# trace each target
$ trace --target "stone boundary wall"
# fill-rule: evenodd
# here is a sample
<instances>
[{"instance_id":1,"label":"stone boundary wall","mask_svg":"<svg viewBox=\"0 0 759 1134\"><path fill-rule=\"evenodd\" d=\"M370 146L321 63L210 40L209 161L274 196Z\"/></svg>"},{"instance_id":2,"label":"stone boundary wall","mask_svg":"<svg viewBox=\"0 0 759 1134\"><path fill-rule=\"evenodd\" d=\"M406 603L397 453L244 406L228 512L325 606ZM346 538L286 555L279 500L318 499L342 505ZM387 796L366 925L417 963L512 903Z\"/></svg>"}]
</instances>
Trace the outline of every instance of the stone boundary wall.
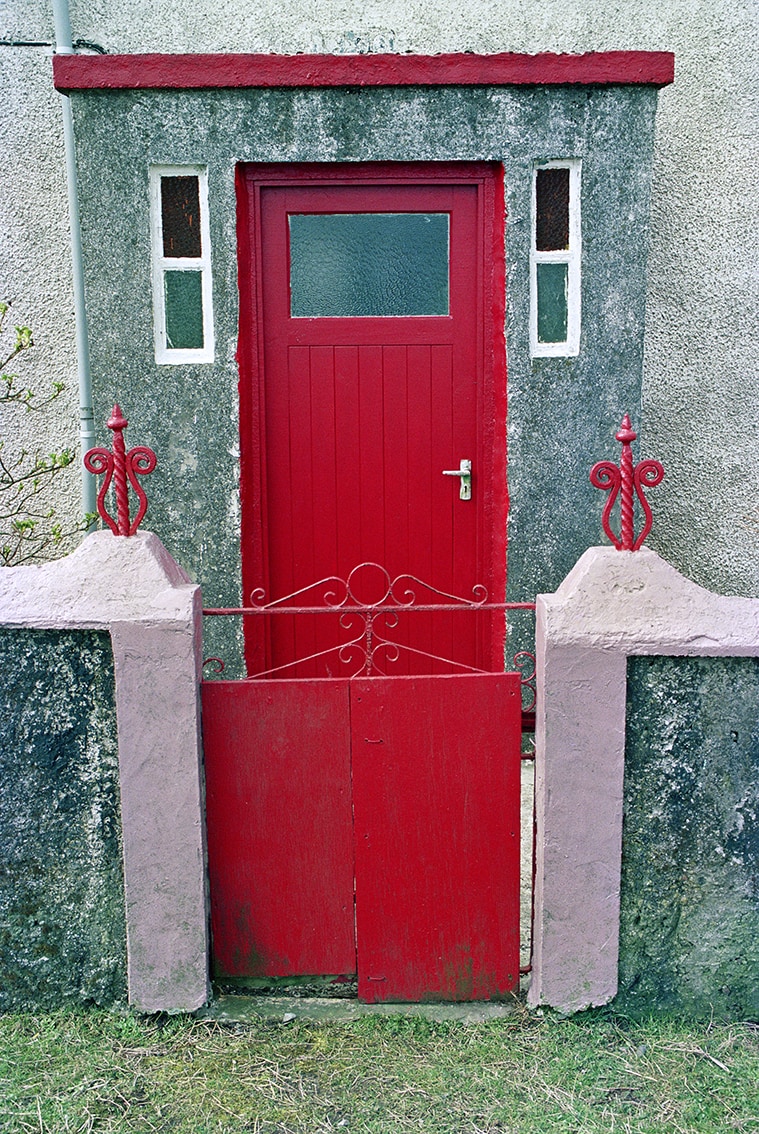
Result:
<instances>
[{"instance_id":1,"label":"stone boundary wall","mask_svg":"<svg viewBox=\"0 0 759 1134\"><path fill-rule=\"evenodd\" d=\"M635 1015L670 1009L700 1018L759 1019L759 657L636 657L628 659L624 804L620 926L619 989L614 1007Z\"/></svg>"},{"instance_id":2,"label":"stone boundary wall","mask_svg":"<svg viewBox=\"0 0 759 1134\"><path fill-rule=\"evenodd\" d=\"M105 531L90 534L73 554L54 563L0 570L0 628L109 631L113 650L126 922L129 1003L141 1011L195 1011L209 997L205 851L199 705L200 593L151 532L124 538Z\"/></svg>"},{"instance_id":3,"label":"stone boundary wall","mask_svg":"<svg viewBox=\"0 0 759 1134\"><path fill-rule=\"evenodd\" d=\"M686 579L649 549L627 552L597 547L587 551L554 594L537 596L536 628L538 695L536 723L536 801L537 823L533 972L528 1002L573 1011L610 1002L618 991L618 977L628 658L643 655L655 657L747 658L759 656L759 600L716 596ZM669 1006L679 999L675 987Z\"/></svg>"},{"instance_id":4,"label":"stone boundary wall","mask_svg":"<svg viewBox=\"0 0 759 1134\"><path fill-rule=\"evenodd\" d=\"M537 614L538 697L536 731L537 862L531 1002L570 1012L611 1001L618 985L628 658L759 658L759 599L720 598L689 582L651 551L623 552L594 547L584 554L555 594L538 596ZM143 532L129 539L101 531L88 537L71 556L51 564L0 571L0 639L10 631L95 632L91 646L103 652L103 631L110 633L115 684L127 947L127 979L130 1004L142 1011L193 1011L209 998L203 782L199 720L201 617L200 594L153 534ZM749 737L741 768L727 760L744 825L756 819L742 799L752 784L754 752L754 669L750 668L739 733ZM117 960L109 970L71 972L85 999L107 998L107 980L119 982ZM726 851L742 854L743 889L755 882L755 837L743 827ZM691 727L694 765L709 746L709 720L717 718L706 697L701 725ZM650 738L630 739L637 770L656 747ZM749 989L757 984L749 956L742 958L741 982ZM633 952L623 955L623 993L630 992ZM668 1006L678 1005L677 974L669 986ZM678 734L677 740L688 767L688 738ZM729 970L730 958L723 956L713 972ZM744 940L746 924L739 916L736 940ZM630 783L630 800L644 783ZM710 798L723 799L719 783ZM755 915L755 894L746 910ZM626 917L636 901L627 897ZM100 708L108 717L107 695Z\"/></svg>"},{"instance_id":5,"label":"stone boundary wall","mask_svg":"<svg viewBox=\"0 0 759 1134\"><path fill-rule=\"evenodd\" d=\"M126 945L114 669L108 632L92 630L7 629L0 628L0 933L0 1011L51 1010L67 1003L108 1005L124 999L126 992Z\"/></svg>"}]
</instances>

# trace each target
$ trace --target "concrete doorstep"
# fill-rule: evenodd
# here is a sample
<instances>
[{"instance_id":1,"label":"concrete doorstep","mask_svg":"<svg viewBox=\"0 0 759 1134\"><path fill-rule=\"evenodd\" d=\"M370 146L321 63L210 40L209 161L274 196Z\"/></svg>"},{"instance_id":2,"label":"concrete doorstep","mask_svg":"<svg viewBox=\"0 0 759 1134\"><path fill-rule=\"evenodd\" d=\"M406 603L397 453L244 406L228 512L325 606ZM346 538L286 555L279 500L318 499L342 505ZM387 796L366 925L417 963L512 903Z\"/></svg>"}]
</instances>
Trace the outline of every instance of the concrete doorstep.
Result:
<instances>
[{"instance_id":1,"label":"concrete doorstep","mask_svg":"<svg viewBox=\"0 0 759 1134\"><path fill-rule=\"evenodd\" d=\"M366 1004L352 998L345 998L251 995L222 995L195 1013L196 1018L214 1020L227 1023L264 1022L287 1024L296 1020L316 1022L344 1022L367 1016L395 1016L420 1017L434 1022L455 1021L470 1024L505 1018L513 1014L521 1004L521 997L516 995L504 1002L433 1003L388 1003Z\"/></svg>"}]
</instances>

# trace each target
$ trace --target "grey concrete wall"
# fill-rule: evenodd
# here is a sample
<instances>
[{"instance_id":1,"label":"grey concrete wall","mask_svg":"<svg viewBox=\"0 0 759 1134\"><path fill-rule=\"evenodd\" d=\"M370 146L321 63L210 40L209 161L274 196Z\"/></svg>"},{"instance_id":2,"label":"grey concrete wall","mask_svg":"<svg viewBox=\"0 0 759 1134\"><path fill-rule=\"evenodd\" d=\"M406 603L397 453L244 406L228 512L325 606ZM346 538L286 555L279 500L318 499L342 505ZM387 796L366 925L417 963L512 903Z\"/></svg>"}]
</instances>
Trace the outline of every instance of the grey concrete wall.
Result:
<instances>
[{"instance_id":1,"label":"grey concrete wall","mask_svg":"<svg viewBox=\"0 0 759 1134\"><path fill-rule=\"evenodd\" d=\"M481 0L464 6L453 0L378 0L370 5L356 0L269 0L252 6L233 0L186 4L170 12L148 0L73 0L73 35L99 43L111 51L514 51L634 49L675 50L677 61L676 85L661 93L656 135L643 400L645 451L663 460L669 474L659 493L652 545L689 576L724 593L758 593L759 561L755 553L759 513L745 492L745 470L757 466L759 445L753 425L759 411L759 340L746 330L756 324L759 233L751 217L758 144L757 8L750 0L721 0L709 5L687 0L634 0L621 6L613 0L549 0L539 5L522 0ZM4 159L20 191L0 199L0 250L5 270L13 269L20 306L29 308L36 327L56 344L48 367L74 375L65 225L57 100L46 80L48 64L38 49L0 47L6 123L12 123ZM52 39L52 20L47 0L6 1L0 8L0 34L3 39ZM27 220L46 247L43 273L34 271L39 258L28 246ZM45 161L30 161L24 149L29 122ZM66 437L75 442L76 416L69 403ZM53 176L59 183L54 195L40 191Z\"/></svg>"},{"instance_id":2,"label":"grey concrete wall","mask_svg":"<svg viewBox=\"0 0 759 1134\"><path fill-rule=\"evenodd\" d=\"M32 328L35 344L8 368L24 387L30 387L40 396L49 392L53 381L65 383L65 390L52 406L38 415L15 409L0 409L0 437L5 457L19 455L22 449L43 454L77 446L79 420L72 284L62 126L58 97L52 89L50 53L43 48L0 48L0 169L4 188L0 198L0 300L13 303L5 321L6 331L0 340L0 357L5 357L12 347L14 324ZM71 466L59 475L46 499L72 527L81 516L81 478L78 467ZM44 39L44 33L31 22L30 37ZM0 24L10 13L0 8Z\"/></svg>"},{"instance_id":3,"label":"grey concrete wall","mask_svg":"<svg viewBox=\"0 0 759 1134\"><path fill-rule=\"evenodd\" d=\"M759 1017L759 718L759 659L631 658L628 663L628 697L626 738L618 1007L643 1014L656 1009L673 1009L707 1017L713 1014L738 1019Z\"/></svg>"},{"instance_id":4,"label":"grey concrete wall","mask_svg":"<svg viewBox=\"0 0 759 1134\"><path fill-rule=\"evenodd\" d=\"M67 1002L106 1005L126 998L126 943L113 658L108 634L97 631L59 631L2 628L0 632L0 890L0 1011L51 1008Z\"/></svg>"}]
</instances>

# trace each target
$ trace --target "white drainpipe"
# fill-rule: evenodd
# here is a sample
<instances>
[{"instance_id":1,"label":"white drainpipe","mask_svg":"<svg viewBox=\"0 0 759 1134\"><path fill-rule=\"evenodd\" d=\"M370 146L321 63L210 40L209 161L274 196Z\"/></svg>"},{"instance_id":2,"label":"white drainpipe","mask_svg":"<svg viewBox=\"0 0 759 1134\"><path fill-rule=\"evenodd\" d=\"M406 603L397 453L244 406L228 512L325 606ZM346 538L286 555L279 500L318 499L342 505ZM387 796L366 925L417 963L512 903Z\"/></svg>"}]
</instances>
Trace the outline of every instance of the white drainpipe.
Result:
<instances>
[{"instance_id":1,"label":"white drainpipe","mask_svg":"<svg viewBox=\"0 0 759 1134\"><path fill-rule=\"evenodd\" d=\"M70 225L74 294L77 363L80 413L80 436L82 455L95 444L93 405L87 323L85 306L83 269L72 111L69 96L61 94ZM68 0L52 0L57 54L73 54L73 49ZM96 509L96 479L82 467L82 504L84 513L94 513Z\"/></svg>"}]
</instances>

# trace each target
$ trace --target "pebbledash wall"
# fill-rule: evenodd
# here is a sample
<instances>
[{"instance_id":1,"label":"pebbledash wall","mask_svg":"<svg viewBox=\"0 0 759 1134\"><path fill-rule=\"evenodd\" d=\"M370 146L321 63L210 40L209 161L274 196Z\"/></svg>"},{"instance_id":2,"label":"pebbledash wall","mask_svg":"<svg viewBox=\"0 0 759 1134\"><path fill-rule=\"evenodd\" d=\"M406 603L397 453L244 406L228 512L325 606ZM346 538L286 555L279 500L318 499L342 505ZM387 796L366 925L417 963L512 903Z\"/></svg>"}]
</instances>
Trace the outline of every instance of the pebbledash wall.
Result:
<instances>
[{"instance_id":1,"label":"pebbledash wall","mask_svg":"<svg viewBox=\"0 0 759 1134\"><path fill-rule=\"evenodd\" d=\"M384 86L363 86L365 66L355 60L353 86L259 89L255 62L240 77L241 89L157 90L75 89L92 68L119 81L120 64L105 58L76 60L76 74L60 61L58 85L71 91L75 125L96 423L103 423L117 399L132 420L134 436L161 454L152 492L151 526L202 588L207 605L236 605L240 602L239 451L237 346L238 312L235 171L239 162L431 161L486 160L503 163L506 183L507 341L509 404L509 494L508 598L530 602L537 591L555 588L584 549L600 539L599 520L586 472L595 459L614 451L613 434L625 409L640 418L648 222L657 89L654 78L629 85L608 82L557 84L548 66L534 65L535 80L527 85L393 85L392 67ZM207 167L214 291L215 359L211 364L156 365L153 349L149 172L151 165ZM538 161L569 158L582 160L583 303L581 349L575 357L529 357L529 261L533 167ZM201 62L196 69L201 85L215 80ZM172 60L164 61L157 82L172 74ZM140 57L125 63L140 78ZM210 639L208 653L221 652Z\"/></svg>"},{"instance_id":2,"label":"pebbledash wall","mask_svg":"<svg viewBox=\"0 0 759 1134\"><path fill-rule=\"evenodd\" d=\"M637 657L629 661L622 868L619 982L618 1006L643 1012L657 1007L756 1019L759 1013L759 661L756 657L709 658Z\"/></svg>"},{"instance_id":3,"label":"pebbledash wall","mask_svg":"<svg viewBox=\"0 0 759 1134\"><path fill-rule=\"evenodd\" d=\"M109 1003L126 995L125 924L113 654L109 634L101 630L15 629L0 629L0 666L4 675L0 695L0 1011L51 1008L64 1001Z\"/></svg>"}]
</instances>

